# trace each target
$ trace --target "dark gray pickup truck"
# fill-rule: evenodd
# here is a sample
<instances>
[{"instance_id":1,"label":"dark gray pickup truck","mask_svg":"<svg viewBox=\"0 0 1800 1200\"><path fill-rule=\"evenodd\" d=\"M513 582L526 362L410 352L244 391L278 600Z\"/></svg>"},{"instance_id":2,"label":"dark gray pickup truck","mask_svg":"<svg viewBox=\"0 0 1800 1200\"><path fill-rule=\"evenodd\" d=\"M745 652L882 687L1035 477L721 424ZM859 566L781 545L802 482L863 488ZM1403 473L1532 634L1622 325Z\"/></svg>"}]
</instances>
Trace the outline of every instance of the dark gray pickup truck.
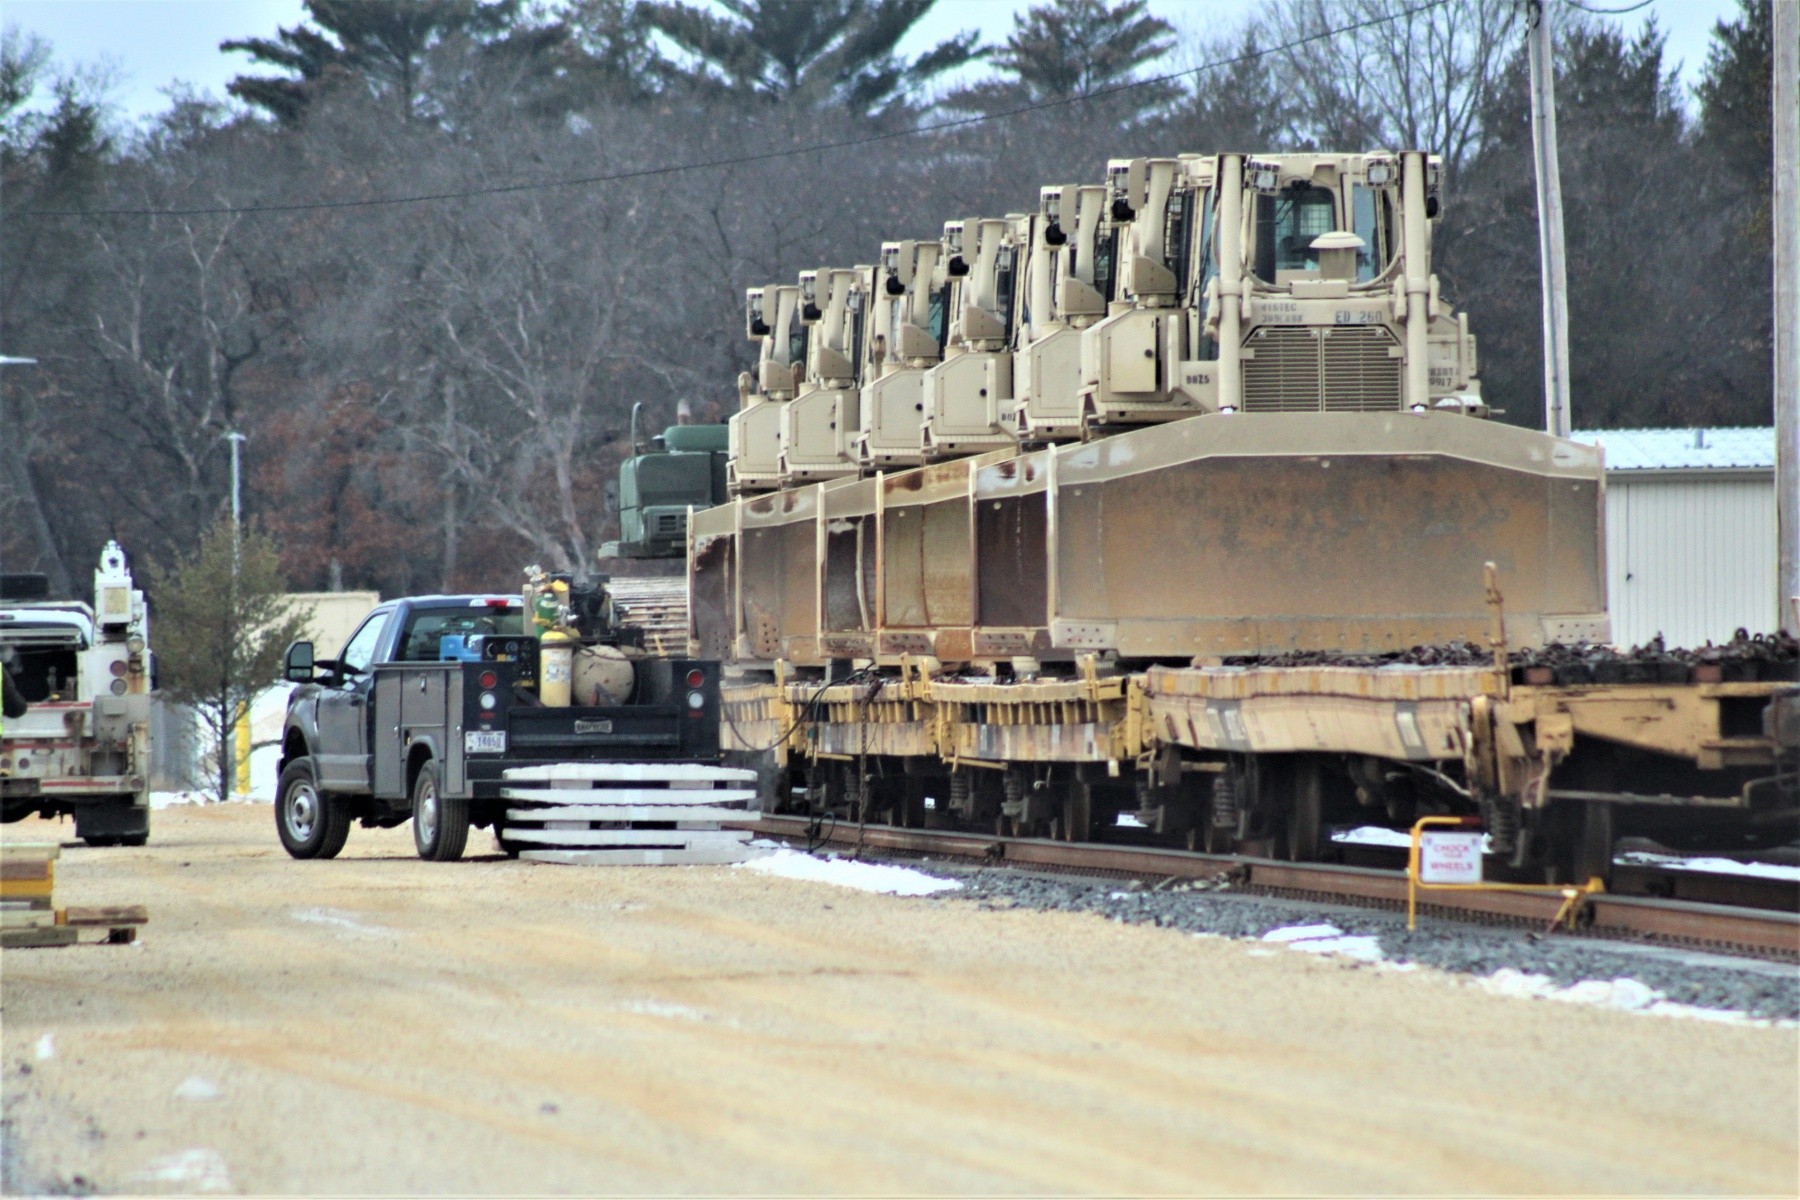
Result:
<instances>
[{"instance_id":1,"label":"dark gray pickup truck","mask_svg":"<svg viewBox=\"0 0 1800 1200\"><path fill-rule=\"evenodd\" d=\"M575 762L717 762L719 758L719 669L716 661L645 657L633 659L634 686L626 704L547 707L535 695L539 641L525 631L522 601L518 595L420 596L383 603L370 613L336 659L315 659L310 642L296 642L288 649L284 676L293 684L285 721L275 815L282 845L295 858L332 858L344 847L352 820L384 829L411 819L419 857L448 862L462 857L470 825L493 828L507 850L501 773L511 768Z\"/></svg>"}]
</instances>

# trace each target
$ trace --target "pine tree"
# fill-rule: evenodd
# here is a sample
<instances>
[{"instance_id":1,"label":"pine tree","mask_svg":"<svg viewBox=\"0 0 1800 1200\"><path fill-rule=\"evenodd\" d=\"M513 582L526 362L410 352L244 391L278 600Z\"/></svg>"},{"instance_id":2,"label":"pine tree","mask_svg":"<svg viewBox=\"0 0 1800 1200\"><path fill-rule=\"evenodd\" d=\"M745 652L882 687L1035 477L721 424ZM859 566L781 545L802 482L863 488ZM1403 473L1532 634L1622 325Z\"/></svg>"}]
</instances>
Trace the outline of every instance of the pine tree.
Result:
<instances>
[{"instance_id":1,"label":"pine tree","mask_svg":"<svg viewBox=\"0 0 1800 1200\"><path fill-rule=\"evenodd\" d=\"M1174 45L1172 25L1147 13L1147 0L1126 0L1111 6L1104 0L1049 0L1015 16L1014 28L1007 41L991 53L999 75L954 93L946 102L953 108L992 113L1027 105L1089 97L1129 84L1142 68L1166 55ZM1107 113L1127 124L1176 97L1178 89L1170 83L1137 87L1107 97Z\"/></svg>"},{"instance_id":2,"label":"pine tree","mask_svg":"<svg viewBox=\"0 0 1800 1200\"><path fill-rule=\"evenodd\" d=\"M334 71L365 80L376 91L391 98L405 119L415 116L422 89L422 66L427 50L450 36L461 35L479 40L493 38L508 30L519 14L520 0L308 0L305 6L310 22L279 30L275 39L254 38L224 41L220 50L245 52L257 61L293 73L287 76L237 76L226 85L231 94L289 124L298 120Z\"/></svg>"},{"instance_id":3,"label":"pine tree","mask_svg":"<svg viewBox=\"0 0 1800 1200\"><path fill-rule=\"evenodd\" d=\"M213 779L221 799L231 794L235 721L258 693L279 682L286 646L305 635L306 618L291 611L275 541L252 528L244 529L235 553L230 517L220 517L190 553L151 573L150 596L154 606L158 684L164 696L193 708L216 750Z\"/></svg>"},{"instance_id":4,"label":"pine tree","mask_svg":"<svg viewBox=\"0 0 1800 1200\"><path fill-rule=\"evenodd\" d=\"M1747 236L1766 242L1769 236L1772 181L1772 7L1769 0L1740 0L1740 15L1736 21L1718 21L1702 79L1695 89L1700 108L1699 148L1729 182L1731 194L1726 201L1741 209Z\"/></svg>"},{"instance_id":5,"label":"pine tree","mask_svg":"<svg viewBox=\"0 0 1800 1200\"><path fill-rule=\"evenodd\" d=\"M646 20L694 59L692 65L668 64L671 79L710 93L798 102L815 106L842 106L859 115L890 115L904 109L911 94L937 75L971 61L977 55L975 33L964 33L909 61L896 48L936 0L717 0L727 15L673 0L654 0L643 7Z\"/></svg>"}]
</instances>

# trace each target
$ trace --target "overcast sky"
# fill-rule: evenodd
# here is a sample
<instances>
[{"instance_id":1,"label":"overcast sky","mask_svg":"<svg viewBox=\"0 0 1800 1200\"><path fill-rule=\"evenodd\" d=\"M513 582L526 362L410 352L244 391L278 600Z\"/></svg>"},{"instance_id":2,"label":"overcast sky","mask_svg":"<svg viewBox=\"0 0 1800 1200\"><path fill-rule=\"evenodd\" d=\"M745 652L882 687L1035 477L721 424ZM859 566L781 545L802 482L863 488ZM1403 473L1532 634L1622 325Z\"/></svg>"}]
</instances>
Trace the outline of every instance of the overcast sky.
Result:
<instances>
[{"instance_id":1,"label":"overcast sky","mask_svg":"<svg viewBox=\"0 0 1800 1200\"><path fill-rule=\"evenodd\" d=\"M216 48L223 39L253 36L272 37L279 26L295 24L303 15L300 0L0 0L0 21L49 39L60 63L102 63L112 70L118 85L113 95L123 116L140 117L166 108L165 89L178 80L222 96L225 81L246 69L249 61L242 54L223 54ZM1620 19L1634 32L1652 15L1668 35L1667 62L1682 61L1684 85L1693 85L1704 62L1712 24L1737 12L1736 0L1652 0L1647 7ZM1004 40L1015 12L1029 7L1031 0L942 0L910 36L906 49L915 52L963 29L978 28L989 43ZM1150 0L1150 8L1185 32L1210 36L1233 29L1255 8L1255 0ZM1624 7L1627 0L1596 0L1591 8Z\"/></svg>"}]
</instances>

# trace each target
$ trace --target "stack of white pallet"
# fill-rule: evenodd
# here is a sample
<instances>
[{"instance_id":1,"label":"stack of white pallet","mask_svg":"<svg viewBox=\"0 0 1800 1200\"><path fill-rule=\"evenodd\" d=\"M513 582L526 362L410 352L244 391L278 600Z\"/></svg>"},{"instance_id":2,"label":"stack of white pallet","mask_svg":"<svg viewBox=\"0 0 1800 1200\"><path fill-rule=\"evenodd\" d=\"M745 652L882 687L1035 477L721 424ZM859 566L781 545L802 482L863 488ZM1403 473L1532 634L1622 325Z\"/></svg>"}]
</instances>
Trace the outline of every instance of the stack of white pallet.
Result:
<instances>
[{"instance_id":1,"label":"stack of white pallet","mask_svg":"<svg viewBox=\"0 0 1800 1200\"><path fill-rule=\"evenodd\" d=\"M748 805L755 796L753 770L687 763L618 763L590 762L514 768L504 772L502 796L507 803L504 839L521 848L520 859L573 864L614 865L718 864L742 861L752 856L749 830L721 828L721 822L746 820Z\"/></svg>"}]
</instances>

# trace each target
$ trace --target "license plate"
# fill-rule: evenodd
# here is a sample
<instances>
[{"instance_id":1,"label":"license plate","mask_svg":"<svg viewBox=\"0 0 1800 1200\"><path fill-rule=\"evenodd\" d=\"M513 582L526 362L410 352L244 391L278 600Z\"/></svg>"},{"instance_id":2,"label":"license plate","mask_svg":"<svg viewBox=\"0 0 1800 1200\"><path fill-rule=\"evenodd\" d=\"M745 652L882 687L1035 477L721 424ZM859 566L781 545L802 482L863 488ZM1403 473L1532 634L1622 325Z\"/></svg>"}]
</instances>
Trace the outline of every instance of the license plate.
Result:
<instances>
[{"instance_id":1,"label":"license plate","mask_svg":"<svg viewBox=\"0 0 1800 1200\"><path fill-rule=\"evenodd\" d=\"M465 731L465 753L473 754L484 753L504 753L506 749L506 731Z\"/></svg>"},{"instance_id":2,"label":"license plate","mask_svg":"<svg viewBox=\"0 0 1800 1200\"><path fill-rule=\"evenodd\" d=\"M610 719L590 720L576 719L573 723L573 733L578 734L610 734L613 730L613 723Z\"/></svg>"}]
</instances>

